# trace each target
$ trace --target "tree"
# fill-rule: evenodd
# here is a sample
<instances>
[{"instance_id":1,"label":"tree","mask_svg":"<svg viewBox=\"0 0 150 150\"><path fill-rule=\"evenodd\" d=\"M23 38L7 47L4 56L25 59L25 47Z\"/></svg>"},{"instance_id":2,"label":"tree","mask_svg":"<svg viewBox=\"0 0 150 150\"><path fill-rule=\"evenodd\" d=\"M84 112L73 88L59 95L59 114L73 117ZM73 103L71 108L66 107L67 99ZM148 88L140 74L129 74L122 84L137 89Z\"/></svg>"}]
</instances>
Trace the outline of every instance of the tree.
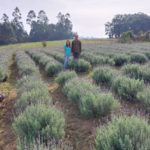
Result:
<instances>
[{"instance_id":1,"label":"tree","mask_svg":"<svg viewBox=\"0 0 150 150\"><path fill-rule=\"evenodd\" d=\"M11 23L17 39L17 42L24 42L28 40L28 35L26 31L24 30L23 23L22 24L21 19L22 19L20 11L18 7L16 7L13 12L12 14L13 18L12 22Z\"/></svg>"},{"instance_id":2,"label":"tree","mask_svg":"<svg viewBox=\"0 0 150 150\"><path fill-rule=\"evenodd\" d=\"M12 23L6 22L2 23L0 23L0 45L6 44L10 44L18 42L17 41L17 39L15 33L11 24Z\"/></svg>"},{"instance_id":3,"label":"tree","mask_svg":"<svg viewBox=\"0 0 150 150\"><path fill-rule=\"evenodd\" d=\"M39 11L37 19L39 19L36 21L40 24L48 24L49 19L48 18L46 15L45 11L44 10L40 10L42 11Z\"/></svg>"},{"instance_id":4,"label":"tree","mask_svg":"<svg viewBox=\"0 0 150 150\"><path fill-rule=\"evenodd\" d=\"M71 21L70 18L70 14L68 13L64 14L60 13L62 12L58 13L57 18L58 20L56 24L50 23L49 25L49 20L44 10L40 10L37 16L34 10L30 10L27 15L26 22L31 27L30 34L28 35L24 28L22 20L22 16L19 8L17 6L12 13L13 18L10 22L8 15L7 14L3 14L0 24L0 44L18 43L22 42L31 41L37 41L56 40L61 40L65 39L72 38L73 34L72 29L73 26Z\"/></svg>"},{"instance_id":5,"label":"tree","mask_svg":"<svg viewBox=\"0 0 150 150\"><path fill-rule=\"evenodd\" d=\"M109 36L109 38L112 38L113 36L113 28L112 23L108 22L105 24L105 34Z\"/></svg>"},{"instance_id":6,"label":"tree","mask_svg":"<svg viewBox=\"0 0 150 150\"><path fill-rule=\"evenodd\" d=\"M48 18L43 10L40 10L37 17L37 21L34 21L34 23L32 23L32 25L30 33L30 40L33 41L37 41L54 40L60 40L68 38L71 38L73 34L72 31L72 22L70 20L70 14L68 14L68 13L64 15L65 14L59 13L57 16L58 22L55 24L48 24L49 19ZM33 22L29 20L33 20L32 19L27 19L31 22ZM34 16L32 15L31 15L29 16Z\"/></svg>"},{"instance_id":7,"label":"tree","mask_svg":"<svg viewBox=\"0 0 150 150\"><path fill-rule=\"evenodd\" d=\"M32 25L36 22L36 12L35 14L34 10L30 10L28 13L26 21L26 23L30 25L32 29Z\"/></svg>"},{"instance_id":8,"label":"tree","mask_svg":"<svg viewBox=\"0 0 150 150\"><path fill-rule=\"evenodd\" d=\"M73 34L72 31L72 22L70 20L70 14L69 13L65 14L65 15L60 12L59 12L57 16L58 21L56 25L56 37L59 39L71 38Z\"/></svg>"},{"instance_id":9,"label":"tree","mask_svg":"<svg viewBox=\"0 0 150 150\"><path fill-rule=\"evenodd\" d=\"M123 15L119 14L114 17L111 22L106 23L105 26L106 35L108 35L110 37L111 34L113 37L120 38L123 32L132 31L134 35L137 35L141 33L142 32L146 32L150 30L150 16L147 15L143 13L139 13L135 14L125 14Z\"/></svg>"},{"instance_id":10,"label":"tree","mask_svg":"<svg viewBox=\"0 0 150 150\"><path fill-rule=\"evenodd\" d=\"M22 19L20 11L18 7L16 7L13 12L12 14L13 18L12 22L15 26L16 25L17 28L23 28L23 22L22 24L21 19Z\"/></svg>"},{"instance_id":11,"label":"tree","mask_svg":"<svg viewBox=\"0 0 150 150\"><path fill-rule=\"evenodd\" d=\"M8 15L4 13L1 19L2 21L2 23L0 23L0 43L1 45L6 44L15 43L17 41L16 36L14 32L13 28L9 20L9 19Z\"/></svg>"},{"instance_id":12,"label":"tree","mask_svg":"<svg viewBox=\"0 0 150 150\"><path fill-rule=\"evenodd\" d=\"M9 16L8 18L7 14L4 13L1 19L4 23L8 23L9 21Z\"/></svg>"}]
</instances>

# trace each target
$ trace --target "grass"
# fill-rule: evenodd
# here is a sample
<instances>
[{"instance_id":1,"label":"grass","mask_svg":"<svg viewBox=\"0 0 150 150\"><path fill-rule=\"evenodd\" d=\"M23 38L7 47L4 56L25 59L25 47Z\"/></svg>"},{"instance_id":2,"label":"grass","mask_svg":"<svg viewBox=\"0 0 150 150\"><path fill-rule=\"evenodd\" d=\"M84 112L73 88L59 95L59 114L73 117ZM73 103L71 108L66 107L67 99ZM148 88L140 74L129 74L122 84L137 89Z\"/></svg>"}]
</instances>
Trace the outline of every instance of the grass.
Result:
<instances>
[{"instance_id":1,"label":"grass","mask_svg":"<svg viewBox=\"0 0 150 150\"><path fill-rule=\"evenodd\" d=\"M42 42L30 42L28 43L24 43L16 44L12 44L4 46L0 46L0 50L4 48L6 48L17 49L17 48L21 49L36 48L42 48L43 46L42 47ZM64 44L66 42L63 40L59 41L47 41L47 47L55 46L59 46Z\"/></svg>"},{"instance_id":2,"label":"grass","mask_svg":"<svg viewBox=\"0 0 150 150\"><path fill-rule=\"evenodd\" d=\"M17 49L17 48L21 49L36 48L42 48L43 46L42 47L42 42L30 42L28 43L11 44L9 45L0 46L0 50L5 48L12 49ZM88 39L90 40L81 40L83 44L97 44L108 43L112 42L113 43L117 41L113 39L112 40L108 39L98 39L92 40ZM64 45L66 40L60 40L58 41L47 41L47 47L58 46L62 46Z\"/></svg>"}]
</instances>

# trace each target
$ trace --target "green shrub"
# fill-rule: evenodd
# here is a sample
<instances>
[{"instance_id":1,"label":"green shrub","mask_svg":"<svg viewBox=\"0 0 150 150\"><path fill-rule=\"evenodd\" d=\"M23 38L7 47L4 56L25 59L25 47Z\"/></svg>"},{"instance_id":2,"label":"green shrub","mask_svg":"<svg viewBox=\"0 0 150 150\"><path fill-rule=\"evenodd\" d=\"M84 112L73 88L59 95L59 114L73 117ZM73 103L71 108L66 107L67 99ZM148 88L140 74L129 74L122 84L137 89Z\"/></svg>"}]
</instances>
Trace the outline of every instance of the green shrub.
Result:
<instances>
[{"instance_id":1,"label":"green shrub","mask_svg":"<svg viewBox=\"0 0 150 150\"><path fill-rule=\"evenodd\" d=\"M3 82L6 78L7 80L7 76L4 70L0 68L0 82Z\"/></svg>"},{"instance_id":2,"label":"green shrub","mask_svg":"<svg viewBox=\"0 0 150 150\"><path fill-rule=\"evenodd\" d=\"M116 94L120 97L127 100L132 101L134 101L136 98L137 93L143 89L144 85L144 84L143 80L139 81L141 80L132 79L125 77L117 77L113 82L113 89Z\"/></svg>"},{"instance_id":3,"label":"green shrub","mask_svg":"<svg viewBox=\"0 0 150 150\"><path fill-rule=\"evenodd\" d=\"M89 63L93 66L98 65L102 65L106 64L107 61L105 57L100 55L95 55L91 53L85 52L84 51L81 55L81 57L89 62L91 62Z\"/></svg>"},{"instance_id":4,"label":"green shrub","mask_svg":"<svg viewBox=\"0 0 150 150\"><path fill-rule=\"evenodd\" d=\"M41 53L33 51L29 50L31 51L26 51L26 53L30 55L35 62L38 63L41 57Z\"/></svg>"},{"instance_id":5,"label":"green shrub","mask_svg":"<svg viewBox=\"0 0 150 150\"><path fill-rule=\"evenodd\" d=\"M150 60L150 52L145 52L146 57Z\"/></svg>"},{"instance_id":6,"label":"green shrub","mask_svg":"<svg viewBox=\"0 0 150 150\"><path fill-rule=\"evenodd\" d=\"M110 68L104 67L98 67L100 68L96 68L93 73L93 78L96 83L96 84L100 84L110 86L112 84L113 76L114 76L113 72Z\"/></svg>"},{"instance_id":7,"label":"green shrub","mask_svg":"<svg viewBox=\"0 0 150 150\"><path fill-rule=\"evenodd\" d=\"M56 80L56 81L59 85L64 86L65 83L69 80L78 76L77 75L74 71L66 71L64 72L60 72L57 77Z\"/></svg>"},{"instance_id":8,"label":"green shrub","mask_svg":"<svg viewBox=\"0 0 150 150\"><path fill-rule=\"evenodd\" d=\"M137 94L137 99L143 104L144 104L147 110L150 111L150 90L148 86L147 88L146 88L142 91Z\"/></svg>"},{"instance_id":9,"label":"green shrub","mask_svg":"<svg viewBox=\"0 0 150 150\"><path fill-rule=\"evenodd\" d=\"M114 59L115 65L116 66L121 66L127 63L128 63L129 59L129 57L127 55L123 54L118 54L116 55L115 55L113 59Z\"/></svg>"},{"instance_id":10,"label":"green shrub","mask_svg":"<svg viewBox=\"0 0 150 150\"><path fill-rule=\"evenodd\" d=\"M48 63L47 64L45 68L47 75L51 77L54 76L60 72L63 68L62 64L58 63L53 62L55 63L51 62L50 62Z\"/></svg>"},{"instance_id":11,"label":"green shrub","mask_svg":"<svg viewBox=\"0 0 150 150\"><path fill-rule=\"evenodd\" d=\"M139 79L141 80L142 78L143 80L142 75L144 73L142 73L140 65L134 64L128 64L124 66L122 70L123 70L124 74L125 74L132 78Z\"/></svg>"},{"instance_id":12,"label":"green shrub","mask_svg":"<svg viewBox=\"0 0 150 150\"><path fill-rule=\"evenodd\" d=\"M72 60L70 64L70 68L76 71L77 72L88 72L91 68L91 67L90 63L82 59L77 60L79 61Z\"/></svg>"},{"instance_id":13,"label":"green shrub","mask_svg":"<svg viewBox=\"0 0 150 150\"><path fill-rule=\"evenodd\" d=\"M43 47L47 47L47 42L45 41L43 41L42 44Z\"/></svg>"},{"instance_id":14,"label":"green shrub","mask_svg":"<svg viewBox=\"0 0 150 150\"><path fill-rule=\"evenodd\" d=\"M107 57L106 58L106 64L111 65L109 66L114 66L115 64L115 62L113 58Z\"/></svg>"},{"instance_id":15,"label":"green shrub","mask_svg":"<svg viewBox=\"0 0 150 150\"><path fill-rule=\"evenodd\" d=\"M39 88L33 87L34 88L27 92L26 91L22 93L20 98L17 101L15 105L17 113L18 112L19 114L19 112L23 112L28 106L38 104L44 104L49 105L51 102L52 101L49 95L48 87L47 89L46 89L42 87Z\"/></svg>"},{"instance_id":16,"label":"green shrub","mask_svg":"<svg viewBox=\"0 0 150 150\"><path fill-rule=\"evenodd\" d=\"M48 87L49 86L42 81L42 80L35 76L24 76L24 77L19 80L18 79L17 85L17 89L18 87L17 93L20 94L24 92L30 92L34 87L34 90L38 89L42 89L47 91Z\"/></svg>"},{"instance_id":17,"label":"green shrub","mask_svg":"<svg viewBox=\"0 0 150 150\"><path fill-rule=\"evenodd\" d=\"M25 51L18 51L16 54L16 61L19 74L21 77L29 75L30 76L34 75L39 74L38 70L34 62L26 53L23 52Z\"/></svg>"},{"instance_id":18,"label":"green shrub","mask_svg":"<svg viewBox=\"0 0 150 150\"><path fill-rule=\"evenodd\" d=\"M30 75L30 76L37 73L37 69L35 67L28 64L23 64L25 65L21 65L21 67L19 69L19 74L21 77L24 76Z\"/></svg>"},{"instance_id":19,"label":"green shrub","mask_svg":"<svg viewBox=\"0 0 150 150\"><path fill-rule=\"evenodd\" d=\"M24 140L24 144L22 144L20 143L20 139L17 139L17 148L15 149L20 150L24 150L25 147L30 148L27 150L72 150L74 149L72 144L69 143L71 142L62 142L62 140L53 140L55 139L51 140L48 144L47 142L47 145L43 144L36 143L36 142L29 145L30 144L26 143ZM27 145L25 144L29 144L28 145Z\"/></svg>"},{"instance_id":20,"label":"green shrub","mask_svg":"<svg viewBox=\"0 0 150 150\"><path fill-rule=\"evenodd\" d=\"M49 56L48 56L45 54L41 52L29 51L28 50L29 55L31 55L34 60L43 67L44 67L45 70L48 76L52 77L53 76L60 72L63 68L63 65L57 61L53 58Z\"/></svg>"},{"instance_id":21,"label":"green shrub","mask_svg":"<svg viewBox=\"0 0 150 150\"><path fill-rule=\"evenodd\" d=\"M38 140L42 142L49 140L54 139L58 139L64 136L64 128L65 122L63 113L54 108L50 108L44 105L35 105L37 106L32 106L28 107L25 111L16 118L14 120L13 127L16 133L18 138L23 142L25 141L25 139L28 144L33 143L33 142ZM41 140L42 138L42 141Z\"/></svg>"},{"instance_id":22,"label":"green shrub","mask_svg":"<svg viewBox=\"0 0 150 150\"><path fill-rule=\"evenodd\" d=\"M114 99L112 95L110 94L99 93L99 91L97 87L93 85L89 82L85 80L81 80L77 78L73 78L75 79L70 80L65 84L64 89L63 88L65 94L66 94L69 99L77 103L79 107L80 111L81 114L88 117L94 116L92 117L104 116L108 114L118 108L119 106L118 102Z\"/></svg>"},{"instance_id":23,"label":"green shrub","mask_svg":"<svg viewBox=\"0 0 150 150\"><path fill-rule=\"evenodd\" d=\"M66 83L63 89L64 92L67 97L71 100L77 103L79 103L81 96L84 95L85 91L86 93L88 89L89 92L91 92L96 95L97 92L99 92L98 89L98 87L94 86L88 82L86 81L84 81L78 78L74 78L72 79L67 82Z\"/></svg>"},{"instance_id":24,"label":"green shrub","mask_svg":"<svg viewBox=\"0 0 150 150\"><path fill-rule=\"evenodd\" d=\"M101 128L99 128L97 129L96 136L96 150L146 150L150 149L150 143L149 145L150 135L150 127L148 123L144 120L136 117L135 116L127 117L123 116L123 117L116 118L112 120L113 121L106 126Z\"/></svg>"},{"instance_id":25,"label":"green shrub","mask_svg":"<svg viewBox=\"0 0 150 150\"><path fill-rule=\"evenodd\" d=\"M79 108L82 115L83 114L85 116L95 116L93 117L105 116L109 114L113 111L114 111L119 108L119 104L110 93L105 94L103 93L94 95L93 93L89 92L89 94L86 90L86 92L81 98L81 100L79 104Z\"/></svg>"},{"instance_id":26,"label":"green shrub","mask_svg":"<svg viewBox=\"0 0 150 150\"><path fill-rule=\"evenodd\" d=\"M148 66L143 66L141 69L142 73L142 77L145 82L150 82L150 67Z\"/></svg>"},{"instance_id":27,"label":"green shrub","mask_svg":"<svg viewBox=\"0 0 150 150\"><path fill-rule=\"evenodd\" d=\"M130 43L133 39L133 33L130 31L126 31L128 32L123 32L121 36L120 41L122 43Z\"/></svg>"},{"instance_id":28,"label":"green shrub","mask_svg":"<svg viewBox=\"0 0 150 150\"><path fill-rule=\"evenodd\" d=\"M136 54L131 54L130 59L131 62L134 63L138 63L142 64L147 62L148 61L147 57L143 54L135 53Z\"/></svg>"},{"instance_id":29,"label":"green shrub","mask_svg":"<svg viewBox=\"0 0 150 150\"><path fill-rule=\"evenodd\" d=\"M133 78L141 80L144 80L146 82L150 82L150 70L148 66L142 66L135 64L129 64L123 67L123 69L124 74L125 74L130 77Z\"/></svg>"},{"instance_id":30,"label":"green shrub","mask_svg":"<svg viewBox=\"0 0 150 150\"><path fill-rule=\"evenodd\" d=\"M45 67L50 61L49 57L48 57L42 53L41 52L41 56L38 61L38 63L41 65L39 66ZM51 61L53 61L52 59Z\"/></svg>"},{"instance_id":31,"label":"green shrub","mask_svg":"<svg viewBox=\"0 0 150 150\"><path fill-rule=\"evenodd\" d=\"M46 51L45 52L46 54L51 56L57 60L58 61L62 63L64 63L64 55L58 52Z\"/></svg>"}]
</instances>

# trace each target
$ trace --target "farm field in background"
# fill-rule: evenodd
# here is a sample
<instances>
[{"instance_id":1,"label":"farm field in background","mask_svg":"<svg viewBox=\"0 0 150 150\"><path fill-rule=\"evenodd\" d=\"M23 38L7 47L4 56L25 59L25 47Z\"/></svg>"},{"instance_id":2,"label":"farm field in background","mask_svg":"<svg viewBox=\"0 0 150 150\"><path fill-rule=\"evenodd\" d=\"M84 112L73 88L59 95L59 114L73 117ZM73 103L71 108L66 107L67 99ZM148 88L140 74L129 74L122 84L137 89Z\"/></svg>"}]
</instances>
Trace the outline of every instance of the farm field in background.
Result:
<instances>
[{"instance_id":1,"label":"farm field in background","mask_svg":"<svg viewBox=\"0 0 150 150\"><path fill-rule=\"evenodd\" d=\"M71 56L69 69L64 72L63 65L64 55L63 46L66 41L59 41L47 42L47 47L43 48L41 42L11 45L0 47L0 93L5 94L5 99L0 102L0 149L16 150L16 148L23 150L27 148L33 150L48 150L48 148L54 150L104 150L117 149L145 150L150 148L148 140L150 139L150 51L150 43L146 42L141 43L121 44L114 40L83 40L82 54L77 64Z\"/></svg>"}]
</instances>

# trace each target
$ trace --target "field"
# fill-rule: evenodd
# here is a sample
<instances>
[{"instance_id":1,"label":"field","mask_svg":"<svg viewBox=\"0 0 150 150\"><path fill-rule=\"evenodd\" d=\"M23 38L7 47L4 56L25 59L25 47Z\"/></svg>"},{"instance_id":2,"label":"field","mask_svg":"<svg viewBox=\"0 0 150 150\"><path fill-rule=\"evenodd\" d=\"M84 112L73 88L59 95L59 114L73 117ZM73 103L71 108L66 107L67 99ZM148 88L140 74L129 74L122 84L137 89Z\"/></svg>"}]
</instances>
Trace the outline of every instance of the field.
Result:
<instances>
[{"instance_id":1,"label":"field","mask_svg":"<svg viewBox=\"0 0 150 150\"><path fill-rule=\"evenodd\" d=\"M63 69L63 64L64 58L63 49L64 41L60 41L48 42L47 47L43 48L41 43L30 43L4 46L0 47L0 93L5 94L5 99L0 102L0 150L46 150L50 149L55 150L118 150L146 150L150 149L149 139L150 140L150 52L150 43L142 43L120 44L115 41L107 40L86 40L81 42L83 43L83 48L81 56L77 64L71 56L69 69L67 71Z\"/></svg>"}]
</instances>

